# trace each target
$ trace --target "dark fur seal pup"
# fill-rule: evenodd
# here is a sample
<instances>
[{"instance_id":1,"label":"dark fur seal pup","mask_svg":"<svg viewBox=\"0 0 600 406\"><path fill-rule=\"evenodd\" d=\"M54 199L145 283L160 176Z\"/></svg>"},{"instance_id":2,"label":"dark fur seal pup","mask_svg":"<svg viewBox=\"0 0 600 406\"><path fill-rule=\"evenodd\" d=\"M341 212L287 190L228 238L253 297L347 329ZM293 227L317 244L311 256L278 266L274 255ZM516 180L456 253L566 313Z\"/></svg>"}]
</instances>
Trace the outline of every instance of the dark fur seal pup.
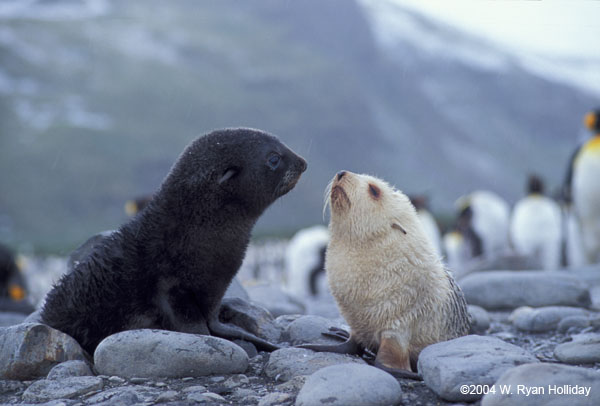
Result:
<instances>
[{"instance_id":1,"label":"dark fur seal pup","mask_svg":"<svg viewBox=\"0 0 600 406\"><path fill-rule=\"evenodd\" d=\"M274 346L242 330L220 323L217 318L220 301L242 262L253 225L266 208L279 197L290 191L306 168L306 162L273 136L261 131L241 128L215 131L192 142L183 152L147 207L113 234L100 240L89 255L84 255L71 272L65 275L47 296L41 315L43 322L72 336L91 354L102 339L119 331L142 328L152 328L244 339L254 342L260 348L273 350Z\"/></svg>"},{"instance_id":2,"label":"dark fur seal pup","mask_svg":"<svg viewBox=\"0 0 600 406\"><path fill-rule=\"evenodd\" d=\"M428 345L468 334L470 321L463 294L443 265L426 235L415 210L407 197L382 180L341 170L333 179L328 194L331 211L330 229L331 235L326 256L326 270L332 294L351 329L349 340L342 344L331 346L308 345L302 347L322 351L345 352L361 352L367 349L376 353L375 365L399 377L419 379L418 375L411 371L411 365L415 365L420 351Z\"/></svg>"}]
</instances>

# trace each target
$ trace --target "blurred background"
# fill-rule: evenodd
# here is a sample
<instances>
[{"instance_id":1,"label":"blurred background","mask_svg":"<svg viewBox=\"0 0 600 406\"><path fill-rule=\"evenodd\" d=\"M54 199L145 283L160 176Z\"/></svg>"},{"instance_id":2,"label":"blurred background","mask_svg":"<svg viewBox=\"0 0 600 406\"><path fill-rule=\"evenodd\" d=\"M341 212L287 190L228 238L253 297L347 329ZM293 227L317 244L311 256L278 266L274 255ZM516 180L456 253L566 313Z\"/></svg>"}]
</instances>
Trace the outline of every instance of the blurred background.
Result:
<instances>
[{"instance_id":1,"label":"blurred background","mask_svg":"<svg viewBox=\"0 0 600 406\"><path fill-rule=\"evenodd\" d=\"M535 172L545 179L548 192L555 193L563 181L569 158L579 142L589 136L582 121L587 111L600 105L600 2L531 2L437 2L389 0L217 1L179 0L162 1L90 0L8 0L0 2L0 242L21 252L65 255L98 231L116 228L127 219L123 204L132 198L154 192L185 145L198 135L220 127L251 126L271 132L308 160L309 168L294 191L274 204L256 227L255 236L290 236L301 227L328 222L322 215L324 188L337 170L344 169L381 176L406 193L428 195L431 210L440 220L454 216L456 198L478 188L493 191L512 204L523 195L527 174Z\"/></svg>"}]
</instances>

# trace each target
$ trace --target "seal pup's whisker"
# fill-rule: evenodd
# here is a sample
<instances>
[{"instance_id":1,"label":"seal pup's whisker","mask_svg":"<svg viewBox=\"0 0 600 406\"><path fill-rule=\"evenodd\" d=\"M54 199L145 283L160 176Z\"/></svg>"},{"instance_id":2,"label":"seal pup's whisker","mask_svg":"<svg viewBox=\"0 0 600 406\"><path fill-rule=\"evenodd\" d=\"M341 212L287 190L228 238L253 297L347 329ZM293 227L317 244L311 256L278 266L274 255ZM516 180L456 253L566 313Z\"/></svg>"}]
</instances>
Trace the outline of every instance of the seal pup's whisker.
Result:
<instances>
[{"instance_id":1,"label":"seal pup's whisker","mask_svg":"<svg viewBox=\"0 0 600 406\"><path fill-rule=\"evenodd\" d=\"M326 187L324 195L324 204L322 214L323 222L325 219L326 213L328 206L330 206L331 193L334 181L335 180L331 180Z\"/></svg>"}]
</instances>

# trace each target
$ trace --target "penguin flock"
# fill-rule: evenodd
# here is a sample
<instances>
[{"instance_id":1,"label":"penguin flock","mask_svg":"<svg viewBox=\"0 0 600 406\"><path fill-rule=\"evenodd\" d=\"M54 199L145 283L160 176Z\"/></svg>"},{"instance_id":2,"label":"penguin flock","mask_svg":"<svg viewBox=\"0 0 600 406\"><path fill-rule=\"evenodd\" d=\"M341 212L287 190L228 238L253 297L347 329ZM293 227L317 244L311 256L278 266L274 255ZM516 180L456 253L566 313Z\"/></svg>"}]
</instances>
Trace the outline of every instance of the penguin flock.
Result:
<instances>
[{"instance_id":1,"label":"penguin flock","mask_svg":"<svg viewBox=\"0 0 600 406\"><path fill-rule=\"evenodd\" d=\"M526 266L551 270L569 266L577 266L600 263L600 109L587 113L584 119L584 125L593 134L575 150L568 164L567 173L558 201L549 196L540 177L532 174L527 181L525 196L515 203L512 209L508 202L495 193L485 190L477 190L458 199L455 204L456 216L453 226L441 237L439 226L427 206L427 199L422 196L410 197L426 233L432 244L451 270L459 270L471 267L479 260L493 261L504 256L513 256L532 260ZM298 232L291 240L286 252L286 274L288 291L299 296L319 294L314 278L324 273L323 265L329 235L325 226L315 226Z\"/></svg>"}]
</instances>

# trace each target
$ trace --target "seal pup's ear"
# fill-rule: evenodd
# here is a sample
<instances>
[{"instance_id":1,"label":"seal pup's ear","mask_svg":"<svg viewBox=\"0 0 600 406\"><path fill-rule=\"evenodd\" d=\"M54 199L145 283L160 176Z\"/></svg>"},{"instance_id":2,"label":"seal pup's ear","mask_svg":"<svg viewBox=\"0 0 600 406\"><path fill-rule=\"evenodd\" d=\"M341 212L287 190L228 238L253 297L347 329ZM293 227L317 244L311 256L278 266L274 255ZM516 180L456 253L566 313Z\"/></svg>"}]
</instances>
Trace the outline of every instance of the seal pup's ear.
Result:
<instances>
[{"instance_id":1,"label":"seal pup's ear","mask_svg":"<svg viewBox=\"0 0 600 406\"><path fill-rule=\"evenodd\" d=\"M396 223L392 223L391 227L395 229L399 230L404 234L406 235L407 233L406 231L400 224Z\"/></svg>"},{"instance_id":2,"label":"seal pup's ear","mask_svg":"<svg viewBox=\"0 0 600 406\"><path fill-rule=\"evenodd\" d=\"M221 184L232 178L238 174L239 172L239 168L233 167L229 167L218 180L218 184Z\"/></svg>"}]
</instances>

